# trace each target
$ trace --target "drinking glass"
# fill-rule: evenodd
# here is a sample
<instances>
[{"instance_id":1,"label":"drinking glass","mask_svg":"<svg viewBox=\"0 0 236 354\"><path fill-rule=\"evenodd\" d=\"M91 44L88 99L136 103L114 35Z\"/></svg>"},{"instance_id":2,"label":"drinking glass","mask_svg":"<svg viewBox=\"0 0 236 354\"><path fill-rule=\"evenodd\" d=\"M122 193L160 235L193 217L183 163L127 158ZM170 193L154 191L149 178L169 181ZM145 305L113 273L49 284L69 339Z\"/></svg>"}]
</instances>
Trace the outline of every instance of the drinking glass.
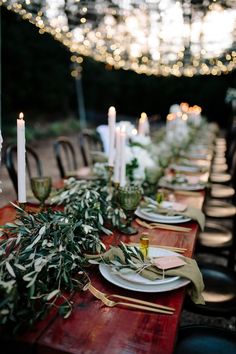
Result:
<instances>
[{"instance_id":1,"label":"drinking glass","mask_svg":"<svg viewBox=\"0 0 236 354\"><path fill-rule=\"evenodd\" d=\"M31 180L31 188L34 195L40 202L40 207L42 211L43 207L44 209L45 201L48 197L51 191L52 182L51 177L32 177Z\"/></svg>"},{"instance_id":2,"label":"drinking glass","mask_svg":"<svg viewBox=\"0 0 236 354\"><path fill-rule=\"evenodd\" d=\"M131 226L132 218L133 220L134 213L140 202L142 195L142 188L139 186L127 186L123 187L120 187L118 190L117 198L120 206L124 211L126 215L126 220L125 224L120 226L120 231L125 234L132 235L137 233L138 231L137 229Z\"/></svg>"}]
</instances>

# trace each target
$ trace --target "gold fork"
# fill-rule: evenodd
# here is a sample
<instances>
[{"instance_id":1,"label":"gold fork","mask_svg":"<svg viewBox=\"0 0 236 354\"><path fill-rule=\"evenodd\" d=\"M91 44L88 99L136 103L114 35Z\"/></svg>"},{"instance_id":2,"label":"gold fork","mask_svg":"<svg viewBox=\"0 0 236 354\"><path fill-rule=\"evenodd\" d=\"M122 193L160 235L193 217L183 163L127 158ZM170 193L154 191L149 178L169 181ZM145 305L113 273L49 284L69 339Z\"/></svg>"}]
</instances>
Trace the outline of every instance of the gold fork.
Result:
<instances>
[{"instance_id":1,"label":"gold fork","mask_svg":"<svg viewBox=\"0 0 236 354\"><path fill-rule=\"evenodd\" d=\"M106 298L102 299L101 299L104 304L109 307L113 307L119 305L126 307L143 310L158 313L167 314L171 315L175 312L171 311L170 311L158 309L151 307L125 302L118 301L118 302L113 301Z\"/></svg>"},{"instance_id":2,"label":"gold fork","mask_svg":"<svg viewBox=\"0 0 236 354\"><path fill-rule=\"evenodd\" d=\"M119 305L120 305L133 308L145 310L160 313L169 314L173 314L175 310L175 309L170 307L145 301L134 298L127 297L116 294L109 294L111 295L102 292L98 290L89 283L85 286L84 290L88 290L97 298L102 301L105 305L109 307L113 307ZM131 301L133 302L133 304L128 302L122 302L120 301L116 302L109 299L107 298L109 297L119 298L121 299Z\"/></svg>"}]
</instances>

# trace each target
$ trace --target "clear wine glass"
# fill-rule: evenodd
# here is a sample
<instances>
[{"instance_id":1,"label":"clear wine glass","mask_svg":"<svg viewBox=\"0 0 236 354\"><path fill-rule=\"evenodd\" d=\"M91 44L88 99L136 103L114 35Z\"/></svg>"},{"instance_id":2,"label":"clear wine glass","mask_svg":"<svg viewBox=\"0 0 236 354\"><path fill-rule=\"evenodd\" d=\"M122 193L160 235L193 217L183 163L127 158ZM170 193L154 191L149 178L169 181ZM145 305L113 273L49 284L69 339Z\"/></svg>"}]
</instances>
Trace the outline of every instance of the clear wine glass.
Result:
<instances>
[{"instance_id":1,"label":"clear wine glass","mask_svg":"<svg viewBox=\"0 0 236 354\"><path fill-rule=\"evenodd\" d=\"M51 177L32 177L31 180L31 188L34 195L40 202L40 206L41 210L43 210L45 205L45 201L48 197L51 191L52 183Z\"/></svg>"},{"instance_id":2,"label":"clear wine glass","mask_svg":"<svg viewBox=\"0 0 236 354\"><path fill-rule=\"evenodd\" d=\"M136 186L128 185L130 186L120 187L118 190L117 198L120 206L124 211L126 215L126 220L125 224L121 225L119 229L122 233L130 235L137 234L138 230L130 225L133 219L134 213L140 202L142 195L142 189L140 186Z\"/></svg>"}]
</instances>

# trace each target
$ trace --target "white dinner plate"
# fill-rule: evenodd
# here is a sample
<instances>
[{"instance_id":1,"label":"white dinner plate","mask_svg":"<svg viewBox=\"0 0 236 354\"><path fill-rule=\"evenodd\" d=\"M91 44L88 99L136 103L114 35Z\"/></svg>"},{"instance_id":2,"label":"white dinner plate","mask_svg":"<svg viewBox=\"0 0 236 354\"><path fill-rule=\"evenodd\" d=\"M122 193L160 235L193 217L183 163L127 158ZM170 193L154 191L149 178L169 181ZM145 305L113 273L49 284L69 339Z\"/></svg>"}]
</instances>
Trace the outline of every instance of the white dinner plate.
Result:
<instances>
[{"instance_id":1,"label":"white dinner plate","mask_svg":"<svg viewBox=\"0 0 236 354\"><path fill-rule=\"evenodd\" d=\"M133 283L126 280L122 278L118 275L112 273L112 270L110 266L103 264L99 264L99 269L102 275L105 279L111 283L116 285L122 288L129 290L142 292L149 293L164 292L174 290L184 286L190 283L190 281L189 280L184 278L180 278L175 281L168 283L156 285L146 285Z\"/></svg>"},{"instance_id":2,"label":"white dinner plate","mask_svg":"<svg viewBox=\"0 0 236 354\"><path fill-rule=\"evenodd\" d=\"M205 148L201 146L197 145L195 146L193 145L190 149L190 154L195 154L203 156L207 156L210 155L210 150L207 148Z\"/></svg>"},{"instance_id":3,"label":"white dinner plate","mask_svg":"<svg viewBox=\"0 0 236 354\"><path fill-rule=\"evenodd\" d=\"M175 190L181 190L194 191L203 190L205 187L205 185L201 184L195 184L177 183L173 184L168 181L164 180L166 179L161 179L158 184L159 187L162 187Z\"/></svg>"},{"instance_id":4,"label":"white dinner plate","mask_svg":"<svg viewBox=\"0 0 236 354\"><path fill-rule=\"evenodd\" d=\"M164 279L158 279L153 281L143 277L131 269L129 273L123 273L118 270L117 272L115 268L116 267L112 267L118 276L130 282L149 286L150 285L157 285L169 283L175 281L180 278L179 276L175 276L163 278ZM179 256L179 254L175 252L155 247L149 247L149 257L156 257L175 256Z\"/></svg>"},{"instance_id":5,"label":"white dinner plate","mask_svg":"<svg viewBox=\"0 0 236 354\"><path fill-rule=\"evenodd\" d=\"M200 168L209 168L210 166L210 161L205 160L201 159L191 159L193 160L185 158L183 160L178 162L178 164L180 164L181 166L181 164L189 166L194 166Z\"/></svg>"},{"instance_id":6,"label":"white dinner plate","mask_svg":"<svg viewBox=\"0 0 236 354\"><path fill-rule=\"evenodd\" d=\"M159 218L163 220L166 220L166 222L171 221L180 220L178 219L183 219L183 216L179 215L172 215L172 216L160 214L156 212L153 212L147 208L139 208L142 210L140 210L142 214L148 217L157 218Z\"/></svg>"},{"instance_id":7,"label":"white dinner plate","mask_svg":"<svg viewBox=\"0 0 236 354\"><path fill-rule=\"evenodd\" d=\"M183 216L179 215L167 215L161 214L151 210L153 207L154 211L157 206L158 208L158 203L154 200L148 197L145 197L146 201L149 203L147 207L148 208L142 207L141 210L142 214L146 215L147 217L151 217L155 218L157 217L163 220L170 221L168 220L172 220L174 221L179 219L183 219ZM181 208L180 212L181 211L184 211L187 207L188 206L180 203L179 203L168 201L162 201L160 205L160 207L171 210L175 210L175 208Z\"/></svg>"},{"instance_id":8,"label":"white dinner plate","mask_svg":"<svg viewBox=\"0 0 236 354\"><path fill-rule=\"evenodd\" d=\"M211 160L212 156L211 158L211 154L207 153L207 154L205 153L201 154L203 153L191 152L188 155L187 153L187 157L190 158L194 159L198 159L209 160L207 161Z\"/></svg>"},{"instance_id":9,"label":"white dinner plate","mask_svg":"<svg viewBox=\"0 0 236 354\"><path fill-rule=\"evenodd\" d=\"M180 215L166 215L160 214L156 212L151 210L153 207L154 211L155 209L158 205L156 201L151 199L151 198L146 197L146 201L147 200L149 204L148 204L147 208L143 207L141 209L142 214L143 214L149 217L153 217L155 218L157 217L167 221L172 220L176 220L181 219L184 217ZM175 203L168 201L162 201L160 205L160 207L171 210L173 210L176 203ZM185 208L188 206L182 205L184 209Z\"/></svg>"},{"instance_id":10,"label":"white dinner plate","mask_svg":"<svg viewBox=\"0 0 236 354\"><path fill-rule=\"evenodd\" d=\"M140 207L137 210L136 208L135 214L139 217L147 221L162 223L175 224L177 224L187 222L191 220L191 218L186 217L182 217L182 216L178 219L169 219L163 218L163 215L160 217L157 216L157 213L155 216L147 214L143 214L143 213Z\"/></svg>"},{"instance_id":11,"label":"white dinner plate","mask_svg":"<svg viewBox=\"0 0 236 354\"><path fill-rule=\"evenodd\" d=\"M192 165L181 165L173 164L169 166L171 167L169 168L171 168L177 171L184 172L196 173L201 172L201 167Z\"/></svg>"}]
</instances>

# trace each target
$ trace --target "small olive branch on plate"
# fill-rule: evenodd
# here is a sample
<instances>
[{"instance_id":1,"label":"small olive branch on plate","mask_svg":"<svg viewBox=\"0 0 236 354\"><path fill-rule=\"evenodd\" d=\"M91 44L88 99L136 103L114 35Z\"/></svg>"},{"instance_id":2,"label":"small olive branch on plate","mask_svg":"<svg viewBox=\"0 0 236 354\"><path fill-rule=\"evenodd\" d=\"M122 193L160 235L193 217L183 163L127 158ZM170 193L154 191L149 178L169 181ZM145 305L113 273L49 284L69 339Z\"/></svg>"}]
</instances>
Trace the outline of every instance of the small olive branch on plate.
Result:
<instances>
[{"instance_id":1,"label":"small olive branch on plate","mask_svg":"<svg viewBox=\"0 0 236 354\"><path fill-rule=\"evenodd\" d=\"M145 258L139 248L135 246L130 247L121 242L119 246L110 248L110 257L103 257L101 254L96 260L92 259L88 261L93 264L98 264L102 263L113 267L113 273L119 273L126 274L135 272L139 274L146 268L152 265L151 259Z\"/></svg>"}]
</instances>

